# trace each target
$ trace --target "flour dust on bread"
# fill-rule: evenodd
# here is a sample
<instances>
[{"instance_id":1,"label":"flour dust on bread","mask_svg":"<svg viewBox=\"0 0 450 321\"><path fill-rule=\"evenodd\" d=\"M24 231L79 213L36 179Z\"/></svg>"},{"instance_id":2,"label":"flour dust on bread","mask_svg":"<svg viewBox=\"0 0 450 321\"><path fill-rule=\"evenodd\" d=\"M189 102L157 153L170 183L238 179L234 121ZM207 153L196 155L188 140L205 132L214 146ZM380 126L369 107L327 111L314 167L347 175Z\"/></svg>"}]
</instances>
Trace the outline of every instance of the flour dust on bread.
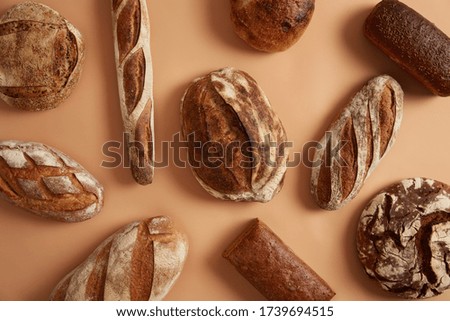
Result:
<instances>
[{"instance_id":1,"label":"flour dust on bread","mask_svg":"<svg viewBox=\"0 0 450 321\"><path fill-rule=\"evenodd\" d=\"M354 199L361 189L366 179L373 171L395 142L402 118L403 112L403 92L399 84L391 76L383 75L371 79L353 98L327 130L322 138L314 155L311 177L311 193L318 205L322 208L328 210L336 210Z\"/></svg>"},{"instance_id":2,"label":"flour dust on bread","mask_svg":"<svg viewBox=\"0 0 450 321\"><path fill-rule=\"evenodd\" d=\"M112 14L115 55L120 103L123 122L126 148L130 161L132 174L137 183L144 185L152 183L154 172L154 114L153 91L153 72L150 45L150 22L147 9L147 4L145 0L112 0Z\"/></svg>"},{"instance_id":3,"label":"flour dust on bread","mask_svg":"<svg viewBox=\"0 0 450 321\"><path fill-rule=\"evenodd\" d=\"M69 301L135 301L162 300L170 290L181 273L188 253L188 242L186 236L175 228L171 219L166 216L159 216L128 224L102 242L86 260L64 277L54 289L50 296L50 300Z\"/></svg>"},{"instance_id":4,"label":"flour dust on bread","mask_svg":"<svg viewBox=\"0 0 450 321\"><path fill-rule=\"evenodd\" d=\"M79 164L68 156L56 149L41 143L12 141L0 141L0 197L17 206L32 212L40 216L66 222L77 222L86 220L99 213L103 205L103 188L97 180Z\"/></svg>"},{"instance_id":5,"label":"flour dust on bread","mask_svg":"<svg viewBox=\"0 0 450 321\"><path fill-rule=\"evenodd\" d=\"M84 56L84 45L82 37L79 31L56 11L44 5L33 2L24 2L9 9L0 19L0 98L10 105L22 110L37 111L55 108L69 96L80 78Z\"/></svg>"}]
</instances>

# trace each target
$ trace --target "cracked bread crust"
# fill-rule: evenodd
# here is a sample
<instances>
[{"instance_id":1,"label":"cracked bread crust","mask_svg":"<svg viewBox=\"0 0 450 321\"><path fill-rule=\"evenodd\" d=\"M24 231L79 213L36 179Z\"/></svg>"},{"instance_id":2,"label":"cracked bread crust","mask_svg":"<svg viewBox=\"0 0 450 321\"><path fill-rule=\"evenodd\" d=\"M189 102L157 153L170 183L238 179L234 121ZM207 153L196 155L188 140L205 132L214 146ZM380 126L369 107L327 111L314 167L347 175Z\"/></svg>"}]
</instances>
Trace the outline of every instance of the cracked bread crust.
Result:
<instances>
[{"instance_id":1,"label":"cracked bread crust","mask_svg":"<svg viewBox=\"0 0 450 321\"><path fill-rule=\"evenodd\" d=\"M0 71L0 97L10 105L23 110L36 111L51 109L56 107L69 96L80 77L84 56L84 46L82 37L77 29L57 12L47 6L32 2L27 2L14 6L0 18Z\"/></svg>"},{"instance_id":2,"label":"cracked bread crust","mask_svg":"<svg viewBox=\"0 0 450 321\"><path fill-rule=\"evenodd\" d=\"M427 298L437 295L450 288L450 186L432 179L420 178L410 178L391 186L380 193L367 205L361 216L357 232L357 248L358 254L367 274L379 282L383 289L407 299Z\"/></svg>"}]
</instances>

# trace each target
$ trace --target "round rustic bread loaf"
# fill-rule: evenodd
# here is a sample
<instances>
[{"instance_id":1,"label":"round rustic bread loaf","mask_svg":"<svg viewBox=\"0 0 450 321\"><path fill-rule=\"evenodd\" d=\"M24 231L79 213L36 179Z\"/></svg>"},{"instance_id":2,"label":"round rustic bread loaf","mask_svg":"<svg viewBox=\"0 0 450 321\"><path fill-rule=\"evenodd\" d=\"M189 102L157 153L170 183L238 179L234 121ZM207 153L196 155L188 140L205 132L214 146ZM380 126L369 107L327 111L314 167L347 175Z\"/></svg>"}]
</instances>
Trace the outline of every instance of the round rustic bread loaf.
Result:
<instances>
[{"instance_id":1,"label":"round rustic bread loaf","mask_svg":"<svg viewBox=\"0 0 450 321\"><path fill-rule=\"evenodd\" d=\"M81 35L77 29L54 10L44 5L31 2L27 2L13 7L0 18L0 97L10 105L23 110L38 111L54 108L69 96L73 88L79 79L84 55L84 47Z\"/></svg>"},{"instance_id":2,"label":"round rustic bread loaf","mask_svg":"<svg viewBox=\"0 0 450 321\"><path fill-rule=\"evenodd\" d=\"M299 40L309 23L313 14L315 6L315 0L231 0L231 19L234 25L234 29L238 36L256 49L267 52L274 52L286 50Z\"/></svg>"},{"instance_id":3,"label":"round rustic bread loaf","mask_svg":"<svg viewBox=\"0 0 450 321\"><path fill-rule=\"evenodd\" d=\"M377 280L384 289L405 298L411 299L432 297L441 293L450 287L450 186L434 180L422 178L411 178L391 186L380 193L369 203L363 212L359 223L357 235L357 248L360 259L368 275Z\"/></svg>"}]
</instances>

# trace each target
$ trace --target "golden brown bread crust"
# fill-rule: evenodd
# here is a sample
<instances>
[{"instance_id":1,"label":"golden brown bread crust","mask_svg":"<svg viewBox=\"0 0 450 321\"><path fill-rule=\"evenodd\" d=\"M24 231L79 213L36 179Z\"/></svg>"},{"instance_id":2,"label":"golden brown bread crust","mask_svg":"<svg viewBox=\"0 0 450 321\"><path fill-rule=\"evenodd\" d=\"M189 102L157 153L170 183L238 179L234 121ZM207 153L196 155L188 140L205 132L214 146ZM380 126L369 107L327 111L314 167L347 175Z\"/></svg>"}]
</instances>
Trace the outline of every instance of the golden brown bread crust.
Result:
<instances>
[{"instance_id":1,"label":"golden brown bread crust","mask_svg":"<svg viewBox=\"0 0 450 321\"><path fill-rule=\"evenodd\" d=\"M403 92L399 84L391 76L383 75L371 79L353 98L327 130L320 142L321 148L317 149L314 156L311 179L311 192L316 202L321 208L329 210L336 210L351 201L359 192L365 181L394 143L396 135L401 123L403 106Z\"/></svg>"},{"instance_id":2,"label":"golden brown bread crust","mask_svg":"<svg viewBox=\"0 0 450 321\"><path fill-rule=\"evenodd\" d=\"M98 213L103 205L103 188L94 177L90 174L80 165L61 152L55 149L40 143L29 143L13 141L1 141L0 146L0 197L20 207L30 211L40 216L67 222L77 222L89 219Z\"/></svg>"},{"instance_id":3,"label":"golden brown bread crust","mask_svg":"<svg viewBox=\"0 0 450 321\"><path fill-rule=\"evenodd\" d=\"M288 154L284 149L284 144L287 140L286 134L281 122L272 109L266 96L253 78L245 72L232 68L224 68L195 80L187 89L181 103L181 114L182 134L188 142L188 151L189 161L195 176L202 186L212 195L221 199L240 201L253 201L266 202L271 200L281 189L285 172ZM273 146L268 153L264 148L266 140L270 140ZM205 146L217 150L217 153L209 153Z\"/></svg>"},{"instance_id":4,"label":"golden brown bread crust","mask_svg":"<svg viewBox=\"0 0 450 321\"><path fill-rule=\"evenodd\" d=\"M297 42L306 29L312 17L315 6L315 0L231 0L231 19L233 23L235 32L245 41L251 46L259 50L269 52L283 51L287 49Z\"/></svg>"},{"instance_id":5,"label":"golden brown bread crust","mask_svg":"<svg viewBox=\"0 0 450 321\"><path fill-rule=\"evenodd\" d=\"M326 282L318 275L304 262L299 258L293 252L270 228L258 219L254 219L250 224L223 253L223 257L230 261L241 274L258 290L269 300L286 301L299 301L316 300L320 301L331 300L335 294Z\"/></svg>"},{"instance_id":6,"label":"golden brown bread crust","mask_svg":"<svg viewBox=\"0 0 450 321\"><path fill-rule=\"evenodd\" d=\"M397 0L384 0L376 5L366 20L364 27L364 35L389 57L418 80L434 94L444 96L450 96L450 38L432 23L408 6Z\"/></svg>"},{"instance_id":7,"label":"golden brown bread crust","mask_svg":"<svg viewBox=\"0 0 450 321\"><path fill-rule=\"evenodd\" d=\"M50 296L50 300L80 301L101 301L105 300L124 301L131 301L162 300L179 276L187 256L188 244L186 236L175 228L171 219L166 216L159 216L132 223L124 227L112 235L99 245L93 253L81 264L64 277L55 288Z\"/></svg>"},{"instance_id":8,"label":"golden brown bread crust","mask_svg":"<svg viewBox=\"0 0 450 321\"><path fill-rule=\"evenodd\" d=\"M154 171L154 167L153 96L153 76L150 46L150 27L146 1L140 0L126 0L122 1L112 0L113 31L115 42L115 53L121 110L126 138L126 149L130 159L132 174L138 184L145 185L152 183Z\"/></svg>"},{"instance_id":9,"label":"golden brown bread crust","mask_svg":"<svg viewBox=\"0 0 450 321\"><path fill-rule=\"evenodd\" d=\"M26 2L15 6L3 15L0 20L0 97L10 105L24 110L37 111L54 108L69 96L80 77L84 55L84 45L81 35L77 29L55 11L47 6L31 2Z\"/></svg>"}]
</instances>

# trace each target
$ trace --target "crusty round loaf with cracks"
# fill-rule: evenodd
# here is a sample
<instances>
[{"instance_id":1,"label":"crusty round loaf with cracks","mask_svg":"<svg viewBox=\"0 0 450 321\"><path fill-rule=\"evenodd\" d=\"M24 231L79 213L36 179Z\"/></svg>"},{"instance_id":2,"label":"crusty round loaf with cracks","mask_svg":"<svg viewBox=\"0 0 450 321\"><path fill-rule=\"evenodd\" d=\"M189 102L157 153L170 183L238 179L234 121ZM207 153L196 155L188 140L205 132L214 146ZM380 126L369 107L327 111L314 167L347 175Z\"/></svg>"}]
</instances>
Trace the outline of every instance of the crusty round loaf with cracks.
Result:
<instances>
[{"instance_id":1,"label":"crusty round loaf with cracks","mask_svg":"<svg viewBox=\"0 0 450 321\"><path fill-rule=\"evenodd\" d=\"M425 298L435 296L450 288L450 186L435 180L418 177L404 180L385 189L373 198L366 207L361 216L357 233L357 248L360 259L368 275L378 281L382 288L401 297L410 299Z\"/></svg>"},{"instance_id":2,"label":"crusty round loaf with cracks","mask_svg":"<svg viewBox=\"0 0 450 321\"><path fill-rule=\"evenodd\" d=\"M32 2L27 2L17 5L8 10L0 19L0 97L10 105L23 110L38 111L51 109L56 107L69 96L80 77L84 55L84 46L81 34L75 27L54 10L44 5Z\"/></svg>"}]
</instances>

